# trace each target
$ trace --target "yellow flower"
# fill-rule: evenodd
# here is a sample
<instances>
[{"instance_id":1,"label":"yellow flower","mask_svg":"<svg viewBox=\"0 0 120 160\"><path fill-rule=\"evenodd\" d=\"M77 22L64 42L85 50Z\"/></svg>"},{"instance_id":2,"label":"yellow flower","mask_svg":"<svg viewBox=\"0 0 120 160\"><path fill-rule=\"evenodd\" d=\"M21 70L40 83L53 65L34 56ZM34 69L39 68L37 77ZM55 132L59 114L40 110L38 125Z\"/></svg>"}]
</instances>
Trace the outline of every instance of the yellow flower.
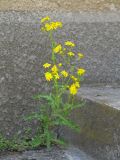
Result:
<instances>
[{"instance_id":1,"label":"yellow flower","mask_svg":"<svg viewBox=\"0 0 120 160\"><path fill-rule=\"evenodd\" d=\"M42 66L45 68L49 68L51 65L52 64L46 63Z\"/></svg>"},{"instance_id":2,"label":"yellow flower","mask_svg":"<svg viewBox=\"0 0 120 160\"><path fill-rule=\"evenodd\" d=\"M53 29L54 30L58 28L62 28L62 23L60 22L51 22L51 25Z\"/></svg>"},{"instance_id":3,"label":"yellow flower","mask_svg":"<svg viewBox=\"0 0 120 160\"><path fill-rule=\"evenodd\" d=\"M84 75L85 73L85 69L80 68L79 70L78 68L77 74L80 75Z\"/></svg>"},{"instance_id":4,"label":"yellow flower","mask_svg":"<svg viewBox=\"0 0 120 160\"><path fill-rule=\"evenodd\" d=\"M47 16L41 19L41 23L45 23L43 22L50 20L50 18L51 17Z\"/></svg>"},{"instance_id":5,"label":"yellow flower","mask_svg":"<svg viewBox=\"0 0 120 160\"><path fill-rule=\"evenodd\" d=\"M61 67L62 65L62 63L59 63L58 66Z\"/></svg>"},{"instance_id":6,"label":"yellow flower","mask_svg":"<svg viewBox=\"0 0 120 160\"><path fill-rule=\"evenodd\" d=\"M75 84L73 84L69 87L70 93L71 94L73 95L77 94L78 90Z\"/></svg>"},{"instance_id":7,"label":"yellow flower","mask_svg":"<svg viewBox=\"0 0 120 160\"><path fill-rule=\"evenodd\" d=\"M52 30L52 26L48 23L46 23L45 26L45 30L48 31Z\"/></svg>"},{"instance_id":8,"label":"yellow flower","mask_svg":"<svg viewBox=\"0 0 120 160\"><path fill-rule=\"evenodd\" d=\"M70 41L66 41L65 44L66 46L75 47L75 44L74 43Z\"/></svg>"},{"instance_id":9,"label":"yellow flower","mask_svg":"<svg viewBox=\"0 0 120 160\"><path fill-rule=\"evenodd\" d=\"M79 60L80 59L84 57L84 56L82 53L78 53Z\"/></svg>"},{"instance_id":10,"label":"yellow flower","mask_svg":"<svg viewBox=\"0 0 120 160\"><path fill-rule=\"evenodd\" d=\"M78 82L76 82L74 83L77 88L80 88L80 83Z\"/></svg>"},{"instance_id":11,"label":"yellow flower","mask_svg":"<svg viewBox=\"0 0 120 160\"><path fill-rule=\"evenodd\" d=\"M45 75L45 77L47 81L51 81L53 78L52 74L50 72L46 72Z\"/></svg>"},{"instance_id":12,"label":"yellow flower","mask_svg":"<svg viewBox=\"0 0 120 160\"><path fill-rule=\"evenodd\" d=\"M74 76L72 74L71 78L73 81L77 81L78 79Z\"/></svg>"},{"instance_id":13,"label":"yellow flower","mask_svg":"<svg viewBox=\"0 0 120 160\"><path fill-rule=\"evenodd\" d=\"M60 44L56 46L53 50L56 54L57 53L61 51L62 49L62 45Z\"/></svg>"},{"instance_id":14,"label":"yellow flower","mask_svg":"<svg viewBox=\"0 0 120 160\"><path fill-rule=\"evenodd\" d=\"M60 79L60 77L58 73L54 75L55 79Z\"/></svg>"},{"instance_id":15,"label":"yellow flower","mask_svg":"<svg viewBox=\"0 0 120 160\"><path fill-rule=\"evenodd\" d=\"M47 31L56 30L57 28L61 28L62 27L62 23L60 22L52 22L50 23L46 23L45 26L45 30Z\"/></svg>"},{"instance_id":16,"label":"yellow flower","mask_svg":"<svg viewBox=\"0 0 120 160\"><path fill-rule=\"evenodd\" d=\"M61 70L61 73L65 78L68 77L68 71L67 73L64 69L62 72Z\"/></svg>"},{"instance_id":17,"label":"yellow flower","mask_svg":"<svg viewBox=\"0 0 120 160\"><path fill-rule=\"evenodd\" d=\"M58 70L57 66L55 65L50 69L52 70L52 74L57 74Z\"/></svg>"},{"instance_id":18,"label":"yellow flower","mask_svg":"<svg viewBox=\"0 0 120 160\"><path fill-rule=\"evenodd\" d=\"M68 52L67 54L72 57L72 56L76 55L72 52Z\"/></svg>"}]
</instances>

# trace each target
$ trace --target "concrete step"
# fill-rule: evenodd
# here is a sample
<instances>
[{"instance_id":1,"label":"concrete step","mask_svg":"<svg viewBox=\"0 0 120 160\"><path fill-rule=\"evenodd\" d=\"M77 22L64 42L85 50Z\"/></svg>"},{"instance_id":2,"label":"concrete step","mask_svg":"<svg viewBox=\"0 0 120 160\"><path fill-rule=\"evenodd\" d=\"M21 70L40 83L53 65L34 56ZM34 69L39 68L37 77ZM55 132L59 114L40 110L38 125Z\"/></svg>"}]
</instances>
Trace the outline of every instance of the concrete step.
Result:
<instances>
[{"instance_id":1,"label":"concrete step","mask_svg":"<svg viewBox=\"0 0 120 160\"><path fill-rule=\"evenodd\" d=\"M62 136L66 139L71 143L80 148L81 148L91 155L99 160L119 160L120 158L120 89L119 87L115 88L109 86L107 87L82 87L79 92L77 101L80 101L81 98L85 100L85 106L80 109L75 111L71 116L74 121L78 123L81 129L80 134L75 133L69 129L64 129Z\"/></svg>"},{"instance_id":2,"label":"concrete step","mask_svg":"<svg viewBox=\"0 0 120 160\"><path fill-rule=\"evenodd\" d=\"M81 150L73 146L70 146L65 152L65 154L68 159L69 160L96 160L92 158L92 157Z\"/></svg>"},{"instance_id":3,"label":"concrete step","mask_svg":"<svg viewBox=\"0 0 120 160\"><path fill-rule=\"evenodd\" d=\"M106 105L110 107L117 109L115 110L120 110L120 86L113 87L111 86L104 86L99 87L82 87L79 92L79 95L77 95L85 99L90 100L97 103L104 105Z\"/></svg>"},{"instance_id":4,"label":"concrete step","mask_svg":"<svg viewBox=\"0 0 120 160\"><path fill-rule=\"evenodd\" d=\"M0 156L0 160L95 160L85 153L77 148L76 148L72 146L69 147L69 148L62 150L64 149L55 148L55 147L50 151L45 150L47 149L43 149L35 151L26 151L22 153L9 153L9 155L6 151L6 155L4 155Z\"/></svg>"}]
</instances>

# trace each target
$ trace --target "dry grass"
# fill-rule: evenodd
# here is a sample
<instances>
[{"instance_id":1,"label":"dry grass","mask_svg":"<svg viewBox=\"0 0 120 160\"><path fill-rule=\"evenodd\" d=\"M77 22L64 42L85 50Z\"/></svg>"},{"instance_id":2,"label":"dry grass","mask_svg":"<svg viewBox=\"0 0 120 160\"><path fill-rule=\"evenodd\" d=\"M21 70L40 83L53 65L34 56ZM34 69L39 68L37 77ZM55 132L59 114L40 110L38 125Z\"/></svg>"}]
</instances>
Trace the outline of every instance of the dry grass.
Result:
<instances>
[{"instance_id":1,"label":"dry grass","mask_svg":"<svg viewBox=\"0 0 120 160\"><path fill-rule=\"evenodd\" d=\"M120 0L0 0L0 9L1 11L10 10L53 10L57 9L70 10L68 11L73 10L77 11L80 10L86 11L93 10L110 10L116 8L120 8Z\"/></svg>"}]
</instances>

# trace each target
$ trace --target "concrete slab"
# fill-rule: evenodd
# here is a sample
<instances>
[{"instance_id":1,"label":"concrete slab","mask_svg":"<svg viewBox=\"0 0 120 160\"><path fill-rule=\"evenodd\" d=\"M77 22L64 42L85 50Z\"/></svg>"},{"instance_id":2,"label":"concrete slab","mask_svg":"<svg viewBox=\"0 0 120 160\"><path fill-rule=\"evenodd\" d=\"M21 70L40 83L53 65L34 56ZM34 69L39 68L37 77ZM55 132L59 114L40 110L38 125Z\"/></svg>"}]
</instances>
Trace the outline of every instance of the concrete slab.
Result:
<instances>
[{"instance_id":1,"label":"concrete slab","mask_svg":"<svg viewBox=\"0 0 120 160\"><path fill-rule=\"evenodd\" d=\"M6 155L0 156L0 160L96 160L94 159L82 151L79 150L79 149L72 146L70 147L66 149L53 148L49 151L46 149L42 149L35 151L26 151L22 153L12 153L12 152L8 154L6 151Z\"/></svg>"},{"instance_id":2,"label":"concrete slab","mask_svg":"<svg viewBox=\"0 0 120 160\"><path fill-rule=\"evenodd\" d=\"M81 150L73 146L71 146L65 150L65 154L68 159L69 160L96 160L93 158L92 157Z\"/></svg>"},{"instance_id":3,"label":"concrete slab","mask_svg":"<svg viewBox=\"0 0 120 160\"><path fill-rule=\"evenodd\" d=\"M118 87L104 86L106 87L82 87L79 92L79 96L80 96L86 99L90 100L94 102L99 103L103 105L106 105L113 108L120 110L120 89L119 85Z\"/></svg>"},{"instance_id":4,"label":"concrete slab","mask_svg":"<svg viewBox=\"0 0 120 160\"><path fill-rule=\"evenodd\" d=\"M80 133L76 133L69 129L65 128L61 131L61 136L62 136L68 141L78 147L81 148L94 157L98 160L119 160L120 158L120 99L120 88L115 88L108 86L110 87L81 87L78 96L76 100L80 103L80 99L84 100L85 101L85 105L80 109L75 110L70 117L79 125L80 129Z\"/></svg>"}]
</instances>

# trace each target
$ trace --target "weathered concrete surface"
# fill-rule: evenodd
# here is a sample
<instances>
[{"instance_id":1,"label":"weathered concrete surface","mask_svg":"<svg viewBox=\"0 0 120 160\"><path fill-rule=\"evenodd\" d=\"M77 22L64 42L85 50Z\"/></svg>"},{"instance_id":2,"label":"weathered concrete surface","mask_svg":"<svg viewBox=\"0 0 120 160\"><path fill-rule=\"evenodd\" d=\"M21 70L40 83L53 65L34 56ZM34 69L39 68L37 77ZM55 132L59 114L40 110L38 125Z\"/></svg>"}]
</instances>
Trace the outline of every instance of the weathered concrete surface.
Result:
<instances>
[{"instance_id":1,"label":"weathered concrete surface","mask_svg":"<svg viewBox=\"0 0 120 160\"><path fill-rule=\"evenodd\" d=\"M45 149L43 149L35 151L28 151L21 153L11 153L3 155L0 156L0 160L96 160L87 155L82 151L81 151L78 149L72 146L73 147L70 147L66 149L53 148L51 149L53 150L49 151Z\"/></svg>"},{"instance_id":2,"label":"weathered concrete surface","mask_svg":"<svg viewBox=\"0 0 120 160\"><path fill-rule=\"evenodd\" d=\"M79 124L81 129L81 130L80 134L77 134L68 129L64 129L62 136L70 142L86 151L98 160L119 160L120 158L120 93L120 88L114 88L106 87L108 88L92 87L85 87L81 88L78 96L78 100L82 97L86 102L85 106L80 109L81 110L76 110L72 115L73 120Z\"/></svg>"},{"instance_id":3,"label":"weathered concrete surface","mask_svg":"<svg viewBox=\"0 0 120 160\"><path fill-rule=\"evenodd\" d=\"M85 13L78 14L74 13L65 13L61 12L59 13L55 12L51 13L45 12L41 13L29 12L1 12L0 15L0 121L1 131L5 130L8 135L13 132L13 130L22 127L20 121L21 116L35 109L36 102L34 102L31 98L33 94L43 91L43 89L48 89L43 84L44 81L43 76L42 64L47 61L50 54L50 43L48 37L44 34L40 32L40 28L39 19L48 14L55 19L63 21L64 25L63 29L57 32L56 38L57 38L62 42L68 39L75 41L77 45L76 51L82 51L85 55L85 59L80 62L82 66L86 68L87 72L84 83L87 84L107 84L120 85L120 48L119 44L120 38L120 12L114 13L99 14L93 13L89 14ZM16 128L14 126L14 125L18 127Z\"/></svg>"},{"instance_id":4,"label":"weathered concrete surface","mask_svg":"<svg viewBox=\"0 0 120 160\"><path fill-rule=\"evenodd\" d=\"M105 86L107 87L82 87L84 88L80 89L80 93L78 94L82 95L83 98L88 99L97 103L99 103L103 105L106 105L110 107L114 108L118 110L120 110L120 88L119 86L115 87L109 86Z\"/></svg>"},{"instance_id":5,"label":"weathered concrete surface","mask_svg":"<svg viewBox=\"0 0 120 160\"><path fill-rule=\"evenodd\" d=\"M49 90L44 84L43 72L42 68L42 64L48 60L50 55L50 43L46 35L40 32L40 28L39 19L48 13L52 17L58 20L62 20L64 24L63 30L59 30L55 36L56 39L59 38L61 43L68 39L75 41L77 45L76 51L82 51L85 55L85 59L80 62L81 66L86 68L87 72L84 83L85 85L88 84L101 85L99 84L107 85L111 84L115 86L120 85L120 48L119 44L120 40L120 12L110 13L71 13L55 12L51 13L45 12L0 12L0 131L8 135L12 135L17 132L20 134L24 127L21 117L33 111L37 110L36 105L38 104L30 98L36 93L41 92ZM100 128L100 132L96 133L96 138L99 139L99 133L104 132L103 122L110 125L105 125L105 127L111 126L111 124L116 127L110 128L110 137L113 136L113 128L115 128L115 137L119 141L118 133L119 129L119 113L116 109L114 113L112 108L106 109L100 105L96 104L86 109L87 114L82 114L87 116L82 118L89 120L88 128L92 127L96 127L95 123L96 115L100 112L102 113L98 116L102 116L98 120ZM116 147L116 154L115 155L119 153L119 145L116 146L115 139L109 141L109 137L106 136L105 140L101 141L104 137L102 133L102 138L99 140L105 150L105 156L107 150L112 150L109 155L112 155ZM90 135L88 134L86 138L88 137L88 146L91 145L91 147L96 148L97 144L93 144L97 142L95 141L89 140L92 137L94 139L93 135L90 129ZM107 140L111 147L105 148L104 143ZM80 143L85 144L84 136L81 140ZM88 132L86 128L83 133ZM106 113L104 113L108 111L108 117ZM77 117L82 116L81 114ZM103 150L100 152L103 153ZM99 108L98 110L95 108Z\"/></svg>"},{"instance_id":6,"label":"weathered concrete surface","mask_svg":"<svg viewBox=\"0 0 120 160\"><path fill-rule=\"evenodd\" d=\"M26 0L0 0L0 11L12 11L10 10L19 11L25 11L23 10L31 11L38 10L42 11L47 10L51 11L56 10L73 11L89 11L91 10L98 11L102 10L103 11L111 10L116 11L118 9L120 9L120 1L118 0L74 0L76 1L72 0L67 1L63 0L28 0L30 1Z\"/></svg>"}]
</instances>

